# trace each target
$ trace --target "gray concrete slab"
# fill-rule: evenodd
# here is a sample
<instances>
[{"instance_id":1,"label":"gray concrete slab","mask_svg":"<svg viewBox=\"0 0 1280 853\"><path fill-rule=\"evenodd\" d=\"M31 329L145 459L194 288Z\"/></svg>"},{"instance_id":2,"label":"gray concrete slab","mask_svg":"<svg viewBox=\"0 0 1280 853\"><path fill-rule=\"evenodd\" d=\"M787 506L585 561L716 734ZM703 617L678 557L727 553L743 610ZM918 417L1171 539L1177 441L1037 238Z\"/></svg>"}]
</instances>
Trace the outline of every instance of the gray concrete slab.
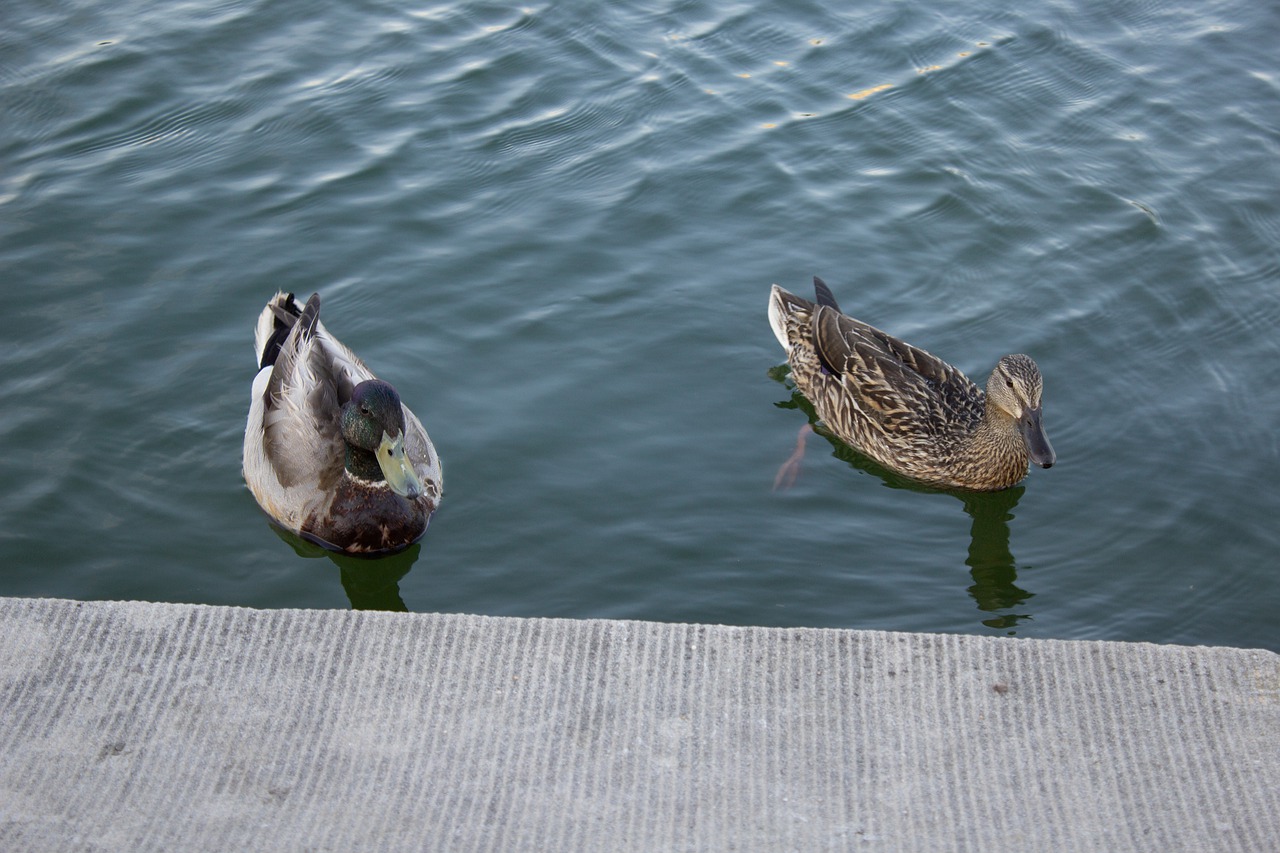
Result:
<instances>
[{"instance_id":1,"label":"gray concrete slab","mask_svg":"<svg viewBox=\"0 0 1280 853\"><path fill-rule=\"evenodd\" d=\"M818 850L1255 851L1280 849L1280 656L1253 650L847 631L329 611L273 611L159 604L0 599L0 849L37 851L278 850L814 851Z\"/></svg>"}]
</instances>

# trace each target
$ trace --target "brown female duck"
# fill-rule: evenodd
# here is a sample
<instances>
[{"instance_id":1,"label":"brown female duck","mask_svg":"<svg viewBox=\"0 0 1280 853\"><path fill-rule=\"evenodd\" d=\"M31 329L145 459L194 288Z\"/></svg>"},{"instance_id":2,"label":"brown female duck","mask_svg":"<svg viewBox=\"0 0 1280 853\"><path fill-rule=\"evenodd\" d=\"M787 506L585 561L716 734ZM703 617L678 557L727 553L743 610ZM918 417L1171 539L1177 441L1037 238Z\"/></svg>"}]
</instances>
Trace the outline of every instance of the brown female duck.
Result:
<instances>
[{"instance_id":1,"label":"brown female duck","mask_svg":"<svg viewBox=\"0 0 1280 853\"><path fill-rule=\"evenodd\" d=\"M815 276L816 301L811 302L774 285L770 294L769 317L772 329L788 355L792 378L830 430L840 439L891 470L934 487L989 491L1011 487L1026 476L1029 461L1048 469L1056 459L1041 422L1042 377L1033 359L1020 353L1002 357L988 380L985 394L959 370L927 352L841 313L829 288Z\"/></svg>"}]
</instances>

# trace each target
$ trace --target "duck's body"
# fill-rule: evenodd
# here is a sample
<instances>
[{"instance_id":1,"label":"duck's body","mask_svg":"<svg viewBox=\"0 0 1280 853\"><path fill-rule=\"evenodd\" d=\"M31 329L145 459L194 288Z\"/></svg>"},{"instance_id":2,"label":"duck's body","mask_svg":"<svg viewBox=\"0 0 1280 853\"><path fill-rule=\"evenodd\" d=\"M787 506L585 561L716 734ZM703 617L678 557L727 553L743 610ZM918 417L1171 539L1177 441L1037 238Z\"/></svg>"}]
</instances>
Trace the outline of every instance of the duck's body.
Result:
<instances>
[{"instance_id":1,"label":"duck's body","mask_svg":"<svg viewBox=\"0 0 1280 853\"><path fill-rule=\"evenodd\" d=\"M828 428L840 439L891 470L934 487L990 491L1011 487L1026 476L1029 461L1048 469L1056 458L1041 425L1042 377L1033 360L1023 354L1002 357L983 392L959 370L927 352L841 313L828 287L815 276L816 302L802 299L774 284L770 295L769 316L772 329L788 355L792 377Z\"/></svg>"},{"instance_id":2,"label":"duck's body","mask_svg":"<svg viewBox=\"0 0 1280 853\"><path fill-rule=\"evenodd\" d=\"M264 308L256 328L255 349L260 369L255 379L243 447L243 475L257 502L279 526L330 549L357 554L387 553L403 549L420 538L441 498L442 479L439 459L424 428L390 385L377 379L358 357L328 333L319 320L320 301L317 293L301 308L291 294L279 293Z\"/></svg>"}]
</instances>

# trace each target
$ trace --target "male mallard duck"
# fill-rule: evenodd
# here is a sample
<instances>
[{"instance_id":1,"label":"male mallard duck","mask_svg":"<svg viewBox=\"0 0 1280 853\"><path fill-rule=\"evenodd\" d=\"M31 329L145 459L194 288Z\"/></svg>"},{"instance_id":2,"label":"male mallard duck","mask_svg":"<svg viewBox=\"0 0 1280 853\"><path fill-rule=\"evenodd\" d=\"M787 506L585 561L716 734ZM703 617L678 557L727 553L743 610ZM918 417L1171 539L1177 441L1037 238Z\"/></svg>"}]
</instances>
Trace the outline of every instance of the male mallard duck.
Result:
<instances>
[{"instance_id":1,"label":"male mallard duck","mask_svg":"<svg viewBox=\"0 0 1280 853\"><path fill-rule=\"evenodd\" d=\"M930 486L990 491L1011 487L1026 476L1029 461L1048 469L1056 459L1041 423L1042 377L1033 359L1023 354L1001 357L983 392L959 370L932 355L840 312L832 293L821 279L814 277L816 303L796 296L774 284L769 299L769 320L776 337L788 354L793 380L834 435L886 467Z\"/></svg>"},{"instance_id":2,"label":"male mallard duck","mask_svg":"<svg viewBox=\"0 0 1280 853\"><path fill-rule=\"evenodd\" d=\"M329 549L364 555L401 550L421 538L440 500L442 479L439 459L425 430L391 385L376 378L358 357L328 333L319 319L320 299L315 293L301 309L292 294L279 293L264 307L257 324L254 344L260 369L255 379L243 447L243 475L257 502L280 526Z\"/></svg>"}]
</instances>

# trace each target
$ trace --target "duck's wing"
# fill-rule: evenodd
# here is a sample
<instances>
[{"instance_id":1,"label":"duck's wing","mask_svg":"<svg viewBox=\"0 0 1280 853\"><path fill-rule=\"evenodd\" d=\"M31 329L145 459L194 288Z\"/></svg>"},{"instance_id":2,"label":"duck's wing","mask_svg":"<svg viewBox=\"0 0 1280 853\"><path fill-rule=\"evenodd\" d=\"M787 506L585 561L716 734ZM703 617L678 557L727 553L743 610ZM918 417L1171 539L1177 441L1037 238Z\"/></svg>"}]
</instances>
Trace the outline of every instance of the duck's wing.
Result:
<instances>
[{"instance_id":1,"label":"duck's wing","mask_svg":"<svg viewBox=\"0 0 1280 853\"><path fill-rule=\"evenodd\" d=\"M405 427L405 453L412 462L426 495L433 505L438 505L442 496L443 483L442 466L436 451L426 431L417 417L408 407L404 405Z\"/></svg>"},{"instance_id":2,"label":"duck's wing","mask_svg":"<svg viewBox=\"0 0 1280 853\"><path fill-rule=\"evenodd\" d=\"M982 416L982 392L958 369L927 352L842 313L821 299L813 314L812 327L815 349L825 369L839 379L850 394L867 405L860 406L864 414L887 430L915 429L933 432L944 424L970 425Z\"/></svg>"},{"instance_id":3,"label":"duck's wing","mask_svg":"<svg viewBox=\"0 0 1280 853\"><path fill-rule=\"evenodd\" d=\"M345 445L341 433L341 407L350 397L355 384L372 376L362 362L344 346L328 335L319 320L320 302L318 294L313 294L296 318L279 345L263 397L263 453L282 486L288 488L304 485L326 489L336 482L345 464Z\"/></svg>"}]
</instances>

